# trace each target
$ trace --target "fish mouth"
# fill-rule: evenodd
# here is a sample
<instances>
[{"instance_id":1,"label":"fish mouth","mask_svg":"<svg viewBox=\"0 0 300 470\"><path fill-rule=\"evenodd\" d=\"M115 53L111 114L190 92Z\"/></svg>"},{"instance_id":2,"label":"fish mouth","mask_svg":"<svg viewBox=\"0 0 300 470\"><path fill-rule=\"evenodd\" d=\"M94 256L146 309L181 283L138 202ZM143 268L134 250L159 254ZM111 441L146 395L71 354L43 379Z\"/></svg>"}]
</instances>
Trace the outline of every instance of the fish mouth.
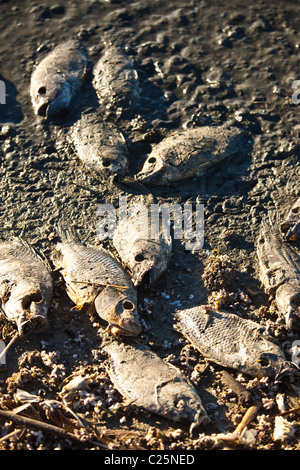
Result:
<instances>
[{"instance_id":1,"label":"fish mouth","mask_svg":"<svg viewBox=\"0 0 300 470\"><path fill-rule=\"evenodd\" d=\"M38 115L42 117L47 118L48 116L49 104L50 103L46 102L44 103L38 107L37 112Z\"/></svg>"}]
</instances>

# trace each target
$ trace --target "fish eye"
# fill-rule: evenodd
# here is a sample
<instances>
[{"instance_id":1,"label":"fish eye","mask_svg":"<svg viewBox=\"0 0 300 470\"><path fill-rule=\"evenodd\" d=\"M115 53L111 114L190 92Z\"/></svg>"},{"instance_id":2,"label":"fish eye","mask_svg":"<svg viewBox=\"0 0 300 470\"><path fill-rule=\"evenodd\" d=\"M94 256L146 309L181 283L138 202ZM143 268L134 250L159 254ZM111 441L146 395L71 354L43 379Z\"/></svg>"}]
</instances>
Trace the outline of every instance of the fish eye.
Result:
<instances>
[{"instance_id":1,"label":"fish eye","mask_svg":"<svg viewBox=\"0 0 300 470\"><path fill-rule=\"evenodd\" d=\"M126 299L123 303L123 308L126 310L132 310L134 309L134 305L131 301L127 300Z\"/></svg>"},{"instance_id":2,"label":"fish eye","mask_svg":"<svg viewBox=\"0 0 300 470\"><path fill-rule=\"evenodd\" d=\"M156 158L155 157L151 157L148 159L148 163L153 164L156 162Z\"/></svg>"},{"instance_id":3,"label":"fish eye","mask_svg":"<svg viewBox=\"0 0 300 470\"><path fill-rule=\"evenodd\" d=\"M299 207L295 207L293 208L292 208L291 212L294 213L298 213L299 209Z\"/></svg>"},{"instance_id":4,"label":"fish eye","mask_svg":"<svg viewBox=\"0 0 300 470\"><path fill-rule=\"evenodd\" d=\"M112 164L111 163L109 159L104 159L102 164L103 164L104 167L108 167Z\"/></svg>"},{"instance_id":5,"label":"fish eye","mask_svg":"<svg viewBox=\"0 0 300 470\"><path fill-rule=\"evenodd\" d=\"M142 262L145 258L143 254L139 253L141 254L137 254L135 257L135 260L138 262Z\"/></svg>"},{"instance_id":6,"label":"fish eye","mask_svg":"<svg viewBox=\"0 0 300 470\"><path fill-rule=\"evenodd\" d=\"M45 86L41 86L38 90L38 92L39 94L44 95L46 92L46 87Z\"/></svg>"}]
</instances>

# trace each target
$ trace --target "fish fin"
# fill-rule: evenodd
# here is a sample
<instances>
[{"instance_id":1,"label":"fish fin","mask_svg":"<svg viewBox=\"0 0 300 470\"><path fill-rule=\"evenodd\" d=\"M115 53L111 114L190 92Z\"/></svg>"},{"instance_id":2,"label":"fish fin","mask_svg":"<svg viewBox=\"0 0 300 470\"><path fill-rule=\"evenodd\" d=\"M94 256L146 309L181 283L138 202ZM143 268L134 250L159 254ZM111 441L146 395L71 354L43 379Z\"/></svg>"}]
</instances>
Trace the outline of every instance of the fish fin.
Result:
<instances>
[{"instance_id":1,"label":"fish fin","mask_svg":"<svg viewBox=\"0 0 300 470\"><path fill-rule=\"evenodd\" d=\"M74 228L72 227L66 227L61 224L57 224L55 228L58 235L61 240L62 243L79 242L80 242L79 238Z\"/></svg>"},{"instance_id":2,"label":"fish fin","mask_svg":"<svg viewBox=\"0 0 300 470\"><path fill-rule=\"evenodd\" d=\"M52 270L52 268L48 260L44 254L43 252L37 252L37 251L25 238L21 237L15 237L15 241L16 240L20 243L27 249L45 265L47 269L51 272Z\"/></svg>"}]
</instances>

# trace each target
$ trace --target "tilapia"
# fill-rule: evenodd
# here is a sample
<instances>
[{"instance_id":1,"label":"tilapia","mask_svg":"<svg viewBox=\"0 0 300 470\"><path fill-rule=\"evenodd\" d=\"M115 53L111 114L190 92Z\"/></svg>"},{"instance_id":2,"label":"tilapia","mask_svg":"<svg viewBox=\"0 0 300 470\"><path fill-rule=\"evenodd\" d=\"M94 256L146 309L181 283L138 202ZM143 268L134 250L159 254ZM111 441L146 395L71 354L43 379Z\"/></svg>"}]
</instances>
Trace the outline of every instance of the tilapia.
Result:
<instances>
[{"instance_id":1,"label":"tilapia","mask_svg":"<svg viewBox=\"0 0 300 470\"><path fill-rule=\"evenodd\" d=\"M175 421L189 422L195 426L208 423L210 421L200 398L194 387L178 368L163 361L160 357L147 347L141 344L127 345L116 341L104 346L104 350L109 354L110 360L109 375L113 384L120 393L138 406L150 412L157 414Z\"/></svg>"},{"instance_id":2,"label":"tilapia","mask_svg":"<svg viewBox=\"0 0 300 470\"><path fill-rule=\"evenodd\" d=\"M154 147L148 156L141 170L136 176L137 180L144 184L162 185L169 182L176 181L198 175L228 157L238 154L242 150L246 140L246 133L237 128L228 128L224 126L218 126L212 127L207 126L183 130L173 134L163 140Z\"/></svg>"},{"instance_id":3,"label":"tilapia","mask_svg":"<svg viewBox=\"0 0 300 470\"><path fill-rule=\"evenodd\" d=\"M300 198L298 198L298 199L292 207L289 212L287 216L281 225L281 231L285 240L291 241L295 241L300 240Z\"/></svg>"},{"instance_id":4,"label":"tilapia","mask_svg":"<svg viewBox=\"0 0 300 470\"><path fill-rule=\"evenodd\" d=\"M0 293L1 309L8 320L16 324L19 334L23 336L33 332L45 331L48 327L47 315L53 292L53 282L51 274L46 264L25 241L15 237L14 239L0 243Z\"/></svg>"},{"instance_id":5,"label":"tilapia","mask_svg":"<svg viewBox=\"0 0 300 470\"><path fill-rule=\"evenodd\" d=\"M114 257L106 250L100 247L88 246L81 243L73 232L59 229L63 241L57 244L56 250L53 254L53 261L62 274L66 285L66 291L73 302L79 307L85 305L93 307L100 317L108 323L108 328L111 333L132 336L137 336L141 332L137 311L137 294L129 276Z\"/></svg>"},{"instance_id":6,"label":"tilapia","mask_svg":"<svg viewBox=\"0 0 300 470\"><path fill-rule=\"evenodd\" d=\"M75 40L70 40L57 46L45 57L41 61L33 72L31 77L30 92L33 107L35 114L45 117L51 117L60 113L68 109L72 98L80 88L86 69L88 60L86 52L80 44Z\"/></svg>"},{"instance_id":7,"label":"tilapia","mask_svg":"<svg viewBox=\"0 0 300 470\"><path fill-rule=\"evenodd\" d=\"M121 131L111 123L104 122L100 115L95 112L83 113L81 118L75 123L71 129L69 136L69 140L72 144L79 158L89 167L104 177L117 177L121 178L126 172L128 164L128 152L125 138Z\"/></svg>"},{"instance_id":8,"label":"tilapia","mask_svg":"<svg viewBox=\"0 0 300 470\"><path fill-rule=\"evenodd\" d=\"M150 285L154 284L167 267L171 255L172 247L172 240L170 236L165 237L161 230L152 240L148 220L148 212L146 221L144 218L144 214L139 212L139 204L136 209L131 211L125 221L121 220L117 226L113 238L113 243L124 265L130 270L132 280L134 285L138 285L143 281Z\"/></svg>"},{"instance_id":9,"label":"tilapia","mask_svg":"<svg viewBox=\"0 0 300 470\"><path fill-rule=\"evenodd\" d=\"M257 244L257 254L259 262L260 277L266 293L275 299L279 315L285 318L286 325L288 329L300 329L300 257L293 248L286 243L282 242L279 232L273 223L268 224L264 220Z\"/></svg>"},{"instance_id":10,"label":"tilapia","mask_svg":"<svg viewBox=\"0 0 300 470\"><path fill-rule=\"evenodd\" d=\"M118 114L122 115L124 111L135 110L138 106L141 91L138 74L131 61L122 50L122 49L114 45L108 45L104 51L104 53L94 67L94 73L93 84L97 94L100 103L108 109L113 109Z\"/></svg>"},{"instance_id":11,"label":"tilapia","mask_svg":"<svg viewBox=\"0 0 300 470\"><path fill-rule=\"evenodd\" d=\"M280 347L273 343L260 325L250 320L244 319L235 314L213 309L211 306L201 305L175 312L174 316L177 322L174 326L177 330L183 334L192 345L196 349L210 360L222 366L231 368L254 377L262 378L267 376L274 378L278 378L287 372L289 372L291 368Z\"/></svg>"}]
</instances>

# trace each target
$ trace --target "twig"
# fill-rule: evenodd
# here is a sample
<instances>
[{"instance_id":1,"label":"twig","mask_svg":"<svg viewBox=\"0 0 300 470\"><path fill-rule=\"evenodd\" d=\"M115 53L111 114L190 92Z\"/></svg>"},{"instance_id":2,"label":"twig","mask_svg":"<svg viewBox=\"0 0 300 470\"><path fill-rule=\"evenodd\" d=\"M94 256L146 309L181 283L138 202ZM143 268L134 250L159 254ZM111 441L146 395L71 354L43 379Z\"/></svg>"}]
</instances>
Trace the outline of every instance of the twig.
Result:
<instances>
[{"instance_id":1,"label":"twig","mask_svg":"<svg viewBox=\"0 0 300 470\"><path fill-rule=\"evenodd\" d=\"M259 403L254 405L253 405L249 408L243 417L242 420L237 427L235 431L235 433L240 434L242 434L243 431L248 425L255 417L257 413L261 406L261 404Z\"/></svg>"},{"instance_id":2,"label":"twig","mask_svg":"<svg viewBox=\"0 0 300 470\"><path fill-rule=\"evenodd\" d=\"M17 429L0 438L0 442L2 442L10 438L10 437L14 437L13 436L18 434L22 431L19 429Z\"/></svg>"},{"instance_id":3,"label":"twig","mask_svg":"<svg viewBox=\"0 0 300 470\"><path fill-rule=\"evenodd\" d=\"M300 406L298 407L292 408L288 410L282 412L271 418L274 419L275 419L276 416L283 416L291 413L298 412L300 411Z\"/></svg>"},{"instance_id":4,"label":"twig","mask_svg":"<svg viewBox=\"0 0 300 470\"><path fill-rule=\"evenodd\" d=\"M19 336L19 333L16 333L16 334L10 341L3 350L0 355L0 361L4 355L15 341Z\"/></svg>"},{"instance_id":5,"label":"twig","mask_svg":"<svg viewBox=\"0 0 300 470\"><path fill-rule=\"evenodd\" d=\"M47 433L65 438L69 438L73 439L82 443L88 443L102 447L106 448L108 447L98 442L95 442L89 439L83 440L78 437L74 434L64 429L54 425L23 416L17 415L9 411L0 410L0 418L11 421L18 425L22 425L27 427L34 428L41 430Z\"/></svg>"},{"instance_id":6,"label":"twig","mask_svg":"<svg viewBox=\"0 0 300 470\"><path fill-rule=\"evenodd\" d=\"M78 283L90 285L101 286L111 287L125 289L129 289L129 287L127 286L121 286L112 284L102 283L93 282L89 281L85 281L71 280L70 282L74 283Z\"/></svg>"}]
</instances>

